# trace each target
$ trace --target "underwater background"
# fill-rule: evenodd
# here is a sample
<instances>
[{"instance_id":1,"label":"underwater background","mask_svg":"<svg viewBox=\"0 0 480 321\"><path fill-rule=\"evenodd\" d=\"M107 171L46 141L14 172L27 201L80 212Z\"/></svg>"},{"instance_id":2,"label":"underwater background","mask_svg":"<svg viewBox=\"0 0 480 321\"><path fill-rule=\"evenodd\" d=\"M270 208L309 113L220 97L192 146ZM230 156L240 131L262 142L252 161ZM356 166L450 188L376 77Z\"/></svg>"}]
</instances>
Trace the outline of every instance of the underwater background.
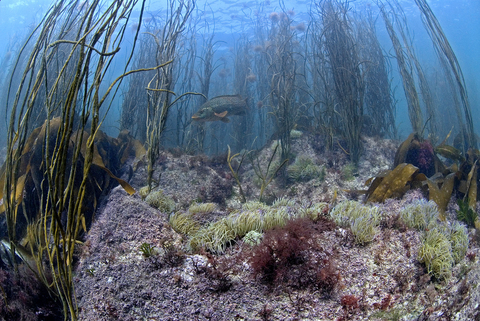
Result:
<instances>
[{"instance_id":1,"label":"underwater background","mask_svg":"<svg viewBox=\"0 0 480 321\"><path fill-rule=\"evenodd\" d=\"M480 191L479 104L480 3L476 1L379 0L257 1L134 0L112 1L1 1L0 6L0 229L0 320L101 320L479 320Z\"/></svg>"},{"instance_id":2,"label":"underwater background","mask_svg":"<svg viewBox=\"0 0 480 321\"><path fill-rule=\"evenodd\" d=\"M254 46L262 45L271 27L270 13L285 11L289 16L291 27L300 26L294 33L295 40L301 43L294 51L307 52L309 33L315 17L315 4L307 1L201 1L197 1L189 22L190 26L183 33L182 49L186 51L195 50L196 60L201 61L207 49L207 44L213 45L211 85L207 97L229 94L240 94L235 78L239 72L235 70L235 61L240 56L248 62L242 72L258 78L248 83L249 113L261 115L257 110L259 104L267 105L258 84L267 80L259 73L263 70L253 61L258 59ZM458 60L464 76L473 119L479 119L478 75L480 71L480 66L475 54L480 48L480 38L476 35L480 22L476 18L480 12L480 4L475 1L462 0L458 1L428 1L440 24ZM427 78L434 102L437 109L439 130L446 135L453 125L448 121L442 122L443 111L453 110L454 102L448 92L448 83L444 77L431 40L422 22L421 15L414 1L397 1L404 13L410 34L410 42ZM1 63L2 80L6 78L14 58L26 36L45 14L50 5L50 1L1 1L0 6L0 24L2 31L0 38L2 58ZM394 117L398 138L405 138L412 130L408 115L407 103L392 44L380 15L378 7L374 1L354 1L348 3L350 15L366 20L371 16L375 29L375 34L389 66L388 79L395 111ZM116 136L121 128L121 116L124 106L122 97L117 97L102 128L109 135ZM154 28L149 24L152 19L164 20L167 14L167 3L160 1L145 1L145 21L140 32L144 32ZM119 56L107 75L113 79L126 61L125 53L132 42L137 22L129 22L129 31L124 40ZM218 129L219 124L211 124L204 149L208 153L217 153L224 150L231 141L209 142L209 137L227 131L229 135L218 135L224 137L231 136L229 128ZM200 91L201 63L197 62L192 71L195 75L188 85L177 80L175 91L179 94L190 91ZM261 146L272 133L264 133L257 127L264 125L258 117L267 117L263 115L254 118L254 129L248 131L247 140L250 144L257 137L255 147ZM174 136L171 131L186 131L175 127L173 119L178 118L174 109L167 124L168 130L161 142L167 147L178 146L178 133ZM187 115L195 112L201 104L192 97L193 101L176 108L187 108ZM314 90L311 78L306 80L309 90ZM127 92L128 80L123 85L122 90ZM137 19L139 13L134 10L133 15ZM0 143L5 144L5 137L1 137ZM182 59L188 59L183 52ZM2 121L2 128L7 125Z\"/></svg>"}]
</instances>

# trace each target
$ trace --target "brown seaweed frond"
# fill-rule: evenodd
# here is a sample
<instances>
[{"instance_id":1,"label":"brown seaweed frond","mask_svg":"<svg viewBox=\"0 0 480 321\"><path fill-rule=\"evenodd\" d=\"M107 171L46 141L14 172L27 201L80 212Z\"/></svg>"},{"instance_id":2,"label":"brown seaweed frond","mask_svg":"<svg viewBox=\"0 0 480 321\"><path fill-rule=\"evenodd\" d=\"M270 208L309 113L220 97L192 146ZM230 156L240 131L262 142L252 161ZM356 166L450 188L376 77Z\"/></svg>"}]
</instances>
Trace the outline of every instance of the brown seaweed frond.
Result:
<instances>
[{"instance_id":1,"label":"brown seaweed frond","mask_svg":"<svg viewBox=\"0 0 480 321\"><path fill-rule=\"evenodd\" d=\"M430 7L425 0L414 0L422 14L422 20L429 35L432 40L433 44L438 56L445 59L448 63L449 69L444 72L453 74L462 102L464 113L466 130L465 137L468 144L467 146L471 148L477 148L477 143L475 137L473 122L465 82L461 68L456 56L440 24Z\"/></svg>"},{"instance_id":2,"label":"brown seaweed frond","mask_svg":"<svg viewBox=\"0 0 480 321\"><path fill-rule=\"evenodd\" d=\"M402 79L403 88L406 96L410 121L414 132L420 133L422 130L423 122L421 109L417 91L415 85L415 83L411 68L411 55L406 54L399 39L392 23L392 19L397 19L397 26L402 30L403 25L399 23L396 14L391 18L386 10L385 5L380 5L380 8L383 19L394 49L396 54L396 59ZM408 43L404 43L404 46L409 46Z\"/></svg>"},{"instance_id":3,"label":"brown seaweed frond","mask_svg":"<svg viewBox=\"0 0 480 321\"><path fill-rule=\"evenodd\" d=\"M169 3L169 16L163 29L156 34L150 33L156 44L156 60L162 62L166 62L164 68L158 69L148 84L148 106L147 110L146 127L147 159L148 163L147 170L147 184L151 190L153 178L154 166L159 154L160 148L160 138L165 128L167 119L170 109L173 105L172 101L174 82L173 76L174 66L173 62L177 57L177 47L180 37L193 10L195 5L194 1L190 1L180 2L178 8L174 8L175 2L173 1Z\"/></svg>"},{"instance_id":4,"label":"brown seaweed frond","mask_svg":"<svg viewBox=\"0 0 480 321\"><path fill-rule=\"evenodd\" d=\"M3 197L9 239L13 257L18 239L17 231L18 213L22 210L26 217L37 217L31 223L27 235L32 242L31 249L36 249L35 258L39 277L62 301L65 318L75 320L78 314L73 284L73 257L80 233L86 229L84 210L84 205L87 200L86 192L93 182L89 174L93 164L100 164L94 143L101 124L100 111L105 102L117 93L118 87L124 77L137 71L128 71L129 59L122 74L104 89L106 73L118 52L136 0L129 0L102 7L99 1L93 1L87 10L77 10L76 1L59 1L47 13L20 51L9 82L8 96L14 91L14 79L21 78L11 107L8 133L7 156L4 169ZM29 172L26 157L31 154L32 143L26 138L35 132L35 143L43 146L39 150L34 179L40 180L39 188L34 190L40 197L38 213L26 213L28 208L18 196L18 192L23 193L22 175ZM30 56L23 62L19 57L31 49ZM30 130L34 125L44 123L38 132ZM47 282L46 273L52 276L51 284ZM42 263L46 259L47 267ZM85 135L87 129L90 133Z\"/></svg>"}]
</instances>

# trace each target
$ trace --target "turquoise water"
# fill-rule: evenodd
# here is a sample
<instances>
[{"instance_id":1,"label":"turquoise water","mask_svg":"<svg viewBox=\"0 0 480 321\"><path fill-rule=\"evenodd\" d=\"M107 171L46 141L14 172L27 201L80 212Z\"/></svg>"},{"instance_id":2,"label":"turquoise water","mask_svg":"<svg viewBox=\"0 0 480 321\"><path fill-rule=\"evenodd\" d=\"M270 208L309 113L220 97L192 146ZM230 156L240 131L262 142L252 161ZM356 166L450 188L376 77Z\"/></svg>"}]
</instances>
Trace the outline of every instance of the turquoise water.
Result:
<instances>
[{"instance_id":1,"label":"turquoise water","mask_svg":"<svg viewBox=\"0 0 480 321\"><path fill-rule=\"evenodd\" d=\"M312 20L310 12L315 11L315 5L308 1L217 1L196 1L196 8L192 14L192 23L186 33L193 32L196 36L198 57L202 56L202 46L207 38L213 34L216 73L212 76L209 97L225 94L235 94L234 80L235 70L233 61L241 39L246 39L255 45L255 22L264 19L266 29L271 12L284 12L289 15L293 26L303 24L308 27ZM480 118L480 97L478 93L479 86L480 64L477 53L480 52L480 38L478 34L480 27L480 2L472 0L452 1L443 0L439 1L428 1L453 49L463 71L474 123ZM35 25L39 23L50 5L51 1L24 1L2 0L0 4L0 81L3 86L18 50L26 37ZM444 114L443 110L448 110L453 103L445 92L448 85L443 77L430 39L422 23L419 11L414 1L399 1L406 16L412 44L432 88L434 103L439 109L439 125L443 128L442 132L449 131L452 124L451 115ZM407 136L412 131L407 112L407 105L391 43L382 20L378 13L378 8L374 1L356 1L349 4L349 12L354 16L364 16L370 10L376 20L376 32L385 56L389 57L391 86L396 103L395 120L400 138ZM108 113L103 130L114 136L119 132L119 120L122 109L122 96L117 96ZM167 1L146 1L143 32L147 24L156 16L160 21L167 12ZM122 69L126 60L125 55L132 43L136 22L130 22L131 32L127 36L110 75L113 80ZM4 106L0 114L0 131L6 126ZM184 88L177 84L176 92L198 91L198 86L191 88ZM167 134L165 143L168 147L175 145L175 139ZM298 31L296 36L304 46L306 32ZM176 129L173 118L166 126L172 131ZM219 78L219 72L224 68L227 72L227 78ZM196 111L198 104L192 104L189 108L190 114ZM226 147L226 141L210 153ZM262 99L258 95L252 98L255 104ZM229 128L222 131L222 136L229 136ZM5 106L5 97L2 93L2 105ZM446 115L448 119L444 122L440 119ZM4 137L0 137L0 144L4 144ZM258 127L252 136L258 136ZM128 81L122 90L127 91ZM196 64L201 67L201 58ZM209 128L218 124L211 124ZM172 111L172 117L176 116Z\"/></svg>"}]
</instances>

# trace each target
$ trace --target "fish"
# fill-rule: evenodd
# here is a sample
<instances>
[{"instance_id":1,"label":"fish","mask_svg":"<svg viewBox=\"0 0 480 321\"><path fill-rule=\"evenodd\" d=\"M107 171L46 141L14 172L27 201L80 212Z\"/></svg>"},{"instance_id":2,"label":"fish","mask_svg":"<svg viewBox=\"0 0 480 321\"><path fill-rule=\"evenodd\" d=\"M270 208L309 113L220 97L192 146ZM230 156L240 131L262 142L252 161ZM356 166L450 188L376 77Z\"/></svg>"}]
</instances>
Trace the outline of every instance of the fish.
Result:
<instances>
[{"instance_id":1,"label":"fish","mask_svg":"<svg viewBox=\"0 0 480 321\"><path fill-rule=\"evenodd\" d=\"M217 121L219 120L227 124L230 120L227 116L237 115L241 116L246 114L246 110L247 106L246 99L242 99L241 95L221 95L213 98L205 102L200 108L192 117L193 120L206 122L207 121Z\"/></svg>"},{"instance_id":2,"label":"fish","mask_svg":"<svg viewBox=\"0 0 480 321\"><path fill-rule=\"evenodd\" d=\"M465 160L465 158L458 149L448 145L443 144L438 146L434 149L436 153L446 158L463 163Z\"/></svg>"},{"instance_id":3,"label":"fish","mask_svg":"<svg viewBox=\"0 0 480 321\"><path fill-rule=\"evenodd\" d=\"M35 261L32 255L28 249L19 244L15 244L15 253L23 262L28 264L28 266L32 267L36 265ZM6 264L13 266L14 264L10 256L11 246L11 242L3 238L0 242L1 249L0 250L1 255L1 260Z\"/></svg>"}]
</instances>

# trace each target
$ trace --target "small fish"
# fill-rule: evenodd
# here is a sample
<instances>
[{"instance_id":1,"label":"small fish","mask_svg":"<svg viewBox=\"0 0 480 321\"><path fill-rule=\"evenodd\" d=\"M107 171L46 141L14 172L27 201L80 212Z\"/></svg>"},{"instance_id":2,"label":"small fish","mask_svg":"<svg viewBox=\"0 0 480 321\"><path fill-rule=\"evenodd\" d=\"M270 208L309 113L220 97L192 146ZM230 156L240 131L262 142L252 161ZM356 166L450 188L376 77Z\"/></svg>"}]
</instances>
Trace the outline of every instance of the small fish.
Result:
<instances>
[{"instance_id":1,"label":"small fish","mask_svg":"<svg viewBox=\"0 0 480 321\"><path fill-rule=\"evenodd\" d=\"M448 158L455 161L464 162L465 158L458 149L448 145L443 144L441 145L436 147L435 150L436 153L446 158Z\"/></svg>"},{"instance_id":2,"label":"small fish","mask_svg":"<svg viewBox=\"0 0 480 321\"><path fill-rule=\"evenodd\" d=\"M15 246L15 253L23 262L28 264L31 267L35 266L35 262L33 257L29 250L19 244L18 244L16 245ZM0 245L2 248L0 249L1 257L4 263L8 264L12 266L13 266L13 261L12 263L10 255L11 247L11 242L5 239L1 239L3 240L0 240Z\"/></svg>"},{"instance_id":3,"label":"small fish","mask_svg":"<svg viewBox=\"0 0 480 321\"><path fill-rule=\"evenodd\" d=\"M193 120L198 121L215 121L219 120L226 123L230 121L226 116L237 115L245 115L247 106L245 99L242 99L240 95L224 95L215 97L205 102L200 108L192 117Z\"/></svg>"}]
</instances>

